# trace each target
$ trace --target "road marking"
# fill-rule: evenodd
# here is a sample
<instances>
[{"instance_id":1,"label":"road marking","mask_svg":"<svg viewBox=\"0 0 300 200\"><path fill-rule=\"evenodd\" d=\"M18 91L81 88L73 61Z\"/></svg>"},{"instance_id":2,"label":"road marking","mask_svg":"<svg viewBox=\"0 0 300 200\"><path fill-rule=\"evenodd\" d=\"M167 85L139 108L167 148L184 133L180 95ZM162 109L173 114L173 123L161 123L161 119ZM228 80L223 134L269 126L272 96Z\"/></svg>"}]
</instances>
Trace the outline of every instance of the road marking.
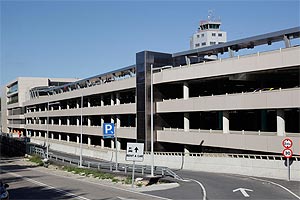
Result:
<instances>
[{"instance_id":1,"label":"road marking","mask_svg":"<svg viewBox=\"0 0 300 200\"><path fill-rule=\"evenodd\" d=\"M2 171L6 171L5 172L19 178L23 179L34 184L44 187L48 189L51 189L63 194L66 195L70 196L77 199L87 200L91 200L82 196L77 195L73 193L70 193L60 189L54 187L38 181L28 178L22 176L11 172L9 172L5 170Z\"/></svg>"},{"instance_id":2,"label":"road marking","mask_svg":"<svg viewBox=\"0 0 300 200\"><path fill-rule=\"evenodd\" d=\"M207 197L205 196L207 196L205 188L202 183L196 180L187 178L187 179L182 180L186 182L189 181L193 181L200 185L201 189L202 187L203 195L203 200L206 200Z\"/></svg>"},{"instance_id":3,"label":"road marking","mask_svg":"<svg viewBox=\"0 0 300 200\"><path fill-rule=\"evenodd\" d=\"M258 181L267 182L277 186L280 187L288 192L294 196L298 199L300 199L300 197L296 194L292 192L292 191L285 187L277 183L270 181L262 179L252 177L248 177L251 179L258 180Z\"/></svg>"},{"instance_id":4,"label":"road marking","mask_svg":"<svg viewBox=\"0 0 300 200\"><path fill-rule=\"evenodd\" d=\"M121 200L138 200L136 199L130 199L122 197L116 197L119 198Z\"/></svg>"},{"instance_id":5,"label":"road marking","mask_svg":"<svg viewBox=\"0 0 300 200\"><path fill-rule=\"evenodd\" d=\"M250 196L246 191L254 192L252 191L254 190L243 188L238 188L232 191L235 192L240 191L243 195L245 197L250 197Z\"/></svg>"}]
</instances>

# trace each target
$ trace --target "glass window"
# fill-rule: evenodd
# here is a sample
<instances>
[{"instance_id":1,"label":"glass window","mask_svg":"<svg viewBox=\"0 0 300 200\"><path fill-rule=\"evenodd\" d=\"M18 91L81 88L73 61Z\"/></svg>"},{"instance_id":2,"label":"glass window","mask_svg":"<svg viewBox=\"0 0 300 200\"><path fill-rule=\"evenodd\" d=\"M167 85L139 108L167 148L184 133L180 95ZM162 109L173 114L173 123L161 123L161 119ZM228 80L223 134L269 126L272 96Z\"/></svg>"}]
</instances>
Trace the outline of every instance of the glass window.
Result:
<instances>
[{"instance_id":1,"label":"glass window","mask_svg":"<svg viewBox=\"0 0 300 200\"><path fill-rule=\"evenodd\" d=\"M205 46L206 46L206 42L204 42L200 45Z\"/></svg>"},{"instance_id":2,"label":"glass window","mask_svg":"<svg viewBox=\"0 0 300 200\"><path fill-rule=\"evenodd\" d=\"M202 32L201 37L204 37L204 33L203 34Z\"/></svg>"},{"instance_id":3,"label":"glass window","mask_svg":"<svg viewBox=\"0 0 300 200\"><path fill-rule=\"evenodd\" d=\"M215 42L210 42L210 45L215 45L217 43Z\"/></svg>"},{"instance_id":4,"label":"glass window","mask_svg":"<svg viewBox=\"0 0 300 200\"><path fill-rule=\"evenodd\" d=\"M216 36L216 33L212 33L212 36Z\"/></svg>"},{"instance_id":5,"label":"glass window","mask_svg":"<svg viewBox=\"0 0 300 200\"><path fill-rule=\"evenodd\" d=\"M199 35L197 33L197 38L199 38Z\"/></svg>"},{"instance_id":6,"label":"glass window","mask_svg":"<svg viewBox=\"0 0 300 200\"><path fill-rule=\"evenodd\" d=\"M200 45L198 42L196 45L195 43L195 47L199 47Z\"/></svg>"},{"instance_id":7,"label":"glass window","mask_svg":"<svg viewBox=\"0 0 300 200\"><path fill-rule=\"evenodd\" d=\"M221 37L222 37L222 33L219 33L218 36Z\"/></svg>"}]
</instances>

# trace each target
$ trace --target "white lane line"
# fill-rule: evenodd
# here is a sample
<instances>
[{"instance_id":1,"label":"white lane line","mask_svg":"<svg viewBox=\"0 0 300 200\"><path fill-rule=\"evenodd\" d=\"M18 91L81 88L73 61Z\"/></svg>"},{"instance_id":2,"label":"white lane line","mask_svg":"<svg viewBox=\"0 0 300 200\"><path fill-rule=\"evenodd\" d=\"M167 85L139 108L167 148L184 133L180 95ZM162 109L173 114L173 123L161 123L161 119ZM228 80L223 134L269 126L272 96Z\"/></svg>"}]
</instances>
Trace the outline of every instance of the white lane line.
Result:
<instances>
[{"instance_id":1,"label":"white lane line","mask_svg":"<svg viewBox=\"0 0 300 200\"><path fill-rule=\"evenodd\" d=\"M292 192L292 191L285 187L277 183L270 181L262 179L252 177L248 177L251 179L258 180L258 181L267 182L277 186L280 187L288 192L294 196L298 199L300 199L300 197L296 194Z\"/></svg>"},{"instance_id":2,"label":"white lane line","mask_svg":"<svg viewBox=\"0 0 300 200\"><path fill-rule=\"evenodd\" d=\"M53 176L57 176L59 177L66 178L74 180L81 181L91 184L97 185L109 188L113 188L114 189L128 192L141 195L144 196L146 196L159 199L166 200L173 200L168 198L167 198L153 195L145 193L143 193L136 191L122 188L113 186L111 185L107 185L99 183L91 182L86 180L80 179L81 180L74 178L65 176L52 173L43 171L36 169L31 169L33 170L40 171L38 172L49 174Z\"/></svg>"},{"instance_id":3,"label":"white lane line","mask_svg":"<svg viewBox=\"0 0 300 200\"><path fill-rule=\"evenodd\" d=\"M187 181L193 181L200 185L201 188L203 192L203 200L206 200L207 199L207 195L206 190L202 183L196 180L188 178L184 179L183 181L189 180Z\"/></svg>"},{"instance_id":4,"label":"white lane line","mask_svg":"<svg viewBox=\"0 0 300 200\"><path fill-rule=\"evenodd\" d=\"M41 182L28 178L22 176L11 172L7 172L7 171L5 172L13 176L20 178L37 185L44 187L48 189L54 190L65 195L67 195L77 199L87 200L91 200L82 196L77 195L73 193L70 193L65 191L51 186Z\"/></svg>"}]
</instances>

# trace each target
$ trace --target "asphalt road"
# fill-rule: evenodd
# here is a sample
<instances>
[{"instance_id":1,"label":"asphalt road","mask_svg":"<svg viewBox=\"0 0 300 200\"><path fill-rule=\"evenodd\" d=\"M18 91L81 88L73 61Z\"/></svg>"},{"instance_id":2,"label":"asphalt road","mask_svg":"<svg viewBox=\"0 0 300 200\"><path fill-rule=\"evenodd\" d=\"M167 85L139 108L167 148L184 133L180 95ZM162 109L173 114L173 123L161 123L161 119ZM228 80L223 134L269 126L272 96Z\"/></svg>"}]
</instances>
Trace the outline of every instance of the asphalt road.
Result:
<instances>
[{"instance_id":1,"label":"asphalt road","mask_svg":"<svg viewBox=\"0 0 300 200\"><path fill-rule=\"evenodd\" d=\"M217 199L300 199L300 182L294 181L274 180L263 178L252 177L229 174L186 171L178 171L176 173L188 181L179 181L180 186L170 189L139 192L126 188L110 183L91 182L84 177L76 177L63 174L56 174L52 173L51 169L47 169L42 167L34 167L26 166L20 161L6 160L1 162L1 178L10 184L11 199L124 199L122 200L131 199L198 199L204 200Z\"/></svg>"},{"instance_id":2,"label":"asphalt road","mask_svg":"<svg viewBox=\"0 0 300 200\"><path fill-rule=\"evenodd\" d=\"M78 176L64 172L54 172L48 169L42 167L26 166L24 162L20 160L1 160L1 179L10 185L9 189L10 199L84 199L82 200L96 199L110 200L149 199L154 200L167 199L156 196L141 193L109 182L105 183L99 181L91 181L91 178Z\"/></svg>"},{"instance_id":3,"label":"asphalt road","mask_svg":"<svg viewBox=\"0 0 300 200\"><path fill-rule=\"evenodd\" d=\"M300 199L300 182L294 181L274 180L263 178L252 177L230 174L211 173L203 172L181 171L177 171L177 174L186 179L193 179L189 182L180 182L180 187L168 190L164 190L164 195L172 199L179 199L176 197L183 193L186 195L186 199L256 199L260 200L269 199L276 199L280 200L291 199ZM147 192L154 195L159 194L159 191ZM202 198L204 193L206 193L206 198Z\"/></svg>"}]
</instances>

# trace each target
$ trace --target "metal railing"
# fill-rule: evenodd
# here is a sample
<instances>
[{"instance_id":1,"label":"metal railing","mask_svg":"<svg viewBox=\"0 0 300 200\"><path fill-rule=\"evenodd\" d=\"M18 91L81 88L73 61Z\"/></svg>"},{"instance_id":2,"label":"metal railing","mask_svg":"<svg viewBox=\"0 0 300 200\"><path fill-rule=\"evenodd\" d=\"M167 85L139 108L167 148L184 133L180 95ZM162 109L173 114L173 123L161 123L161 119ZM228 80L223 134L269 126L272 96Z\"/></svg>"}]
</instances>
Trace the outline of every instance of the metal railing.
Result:
<instances>
[{"instance_id":1,"label":"metal railing","mask_svg":"<svg viewBox=\"0 0 300 200\"><path fill-rule=\"evenodd\" d=\"M116 163L115 162L103 161L91 161L83 160L82 162L82 166L88 168L90 168L100 170L106 170L112 172L114 171ZM50 152L48 157L50 161L59 162L65 164L76 166L80 166L80 162L79 159L76 159L58 155L56 155ZM160 175L163 177L167 176L172 177L179 180L183 180L183 179L170 169L168 167L158 166L154 166L155 175ZM136 173L140 173L141 175L150 174L151 170L151 166L145 165L135 165L135 171ZM118 170L124 172L126 175L128 172L132 172L133 168L131 164L118 163ZM43 158L46 158L46 153L43 148L36 147L32 147L30 150L31 155L32 154L36 154Z\"/></svg>"}]
</instances>

